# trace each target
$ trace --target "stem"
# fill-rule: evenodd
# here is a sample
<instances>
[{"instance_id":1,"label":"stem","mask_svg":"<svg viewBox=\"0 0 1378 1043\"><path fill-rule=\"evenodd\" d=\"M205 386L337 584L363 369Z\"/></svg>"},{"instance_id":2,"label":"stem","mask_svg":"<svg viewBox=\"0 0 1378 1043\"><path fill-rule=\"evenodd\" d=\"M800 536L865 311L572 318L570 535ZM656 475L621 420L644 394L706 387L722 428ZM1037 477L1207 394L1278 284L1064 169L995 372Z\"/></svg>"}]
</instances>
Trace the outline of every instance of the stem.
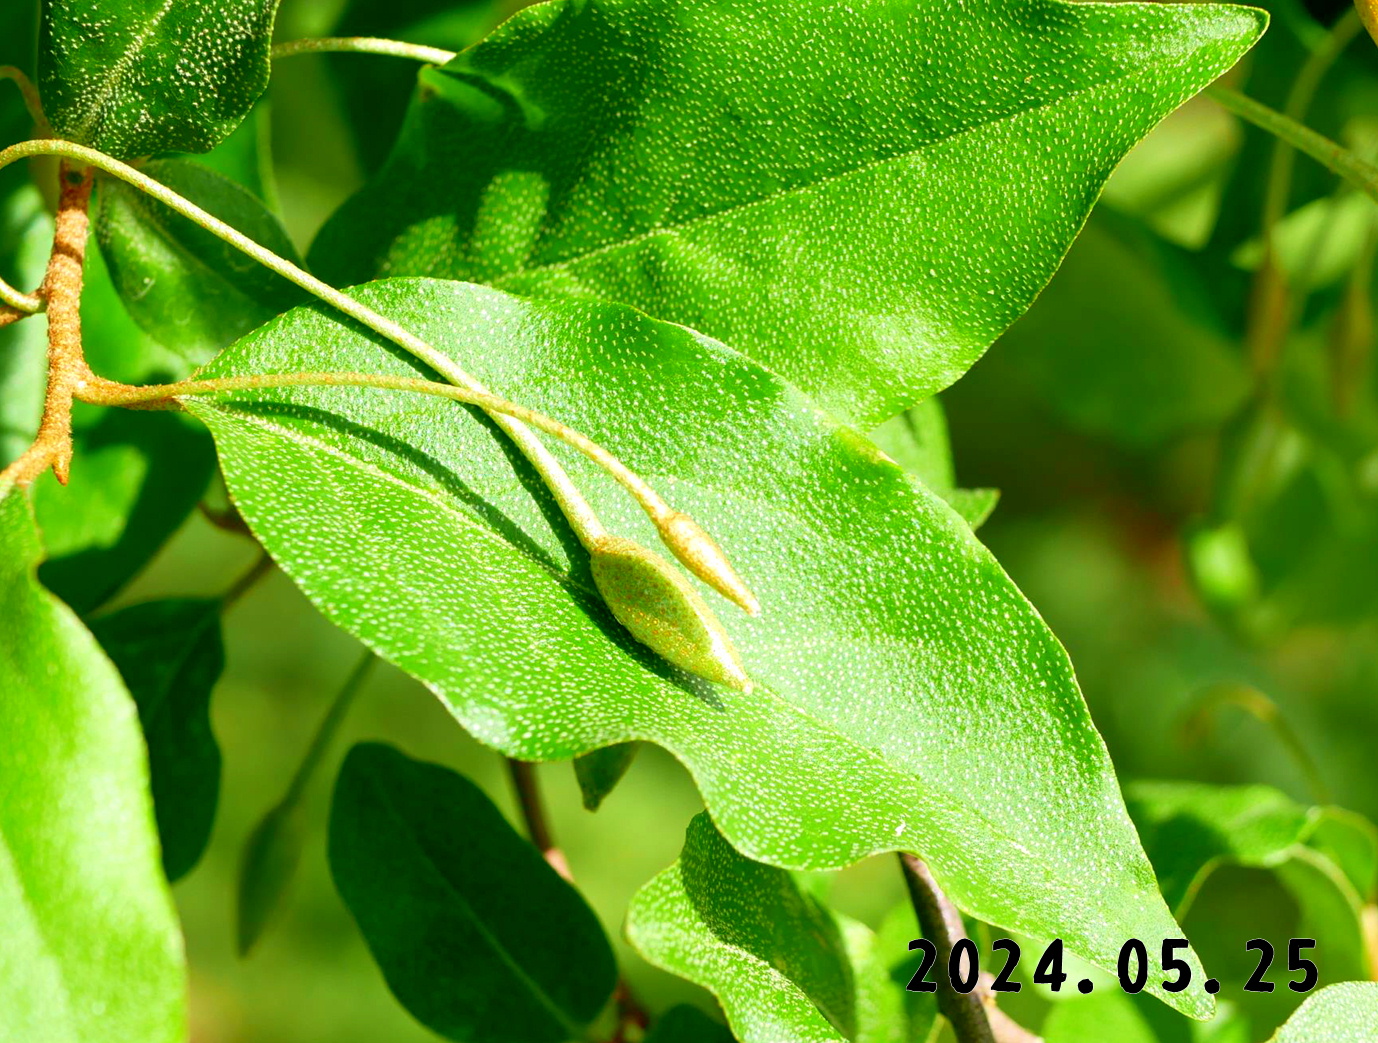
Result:
<instances>
[{"instance_id":1,"label":"stem","mask_svg":"<svg viewBox=\"0 0 1378 1043\"><path fill-rule=\"evenodd\" d=\"M1378 168L1337 143L1293 119L1234 90L1220 85L1212 85L1205 92L1225 108L1283 140L1352 184L1378 202Z\"/></svg>"},{"instance_id":2,"label":"stem","mask_svg":"<svg viewBox=\"0 0 1378 1043\"><path fill-rule=\"evenodd\" d=\"M914 855L901 852L899 858L904 877L923 936L933 943L937 951L938 1006L951 1025L958 1043L997 1043L982 1000L976 991L966 994L956 993L946 973L955 943L967 937L960 913L942 891L925 863Z\"/></svg>"},{"instance_id":3,"label":"stem","mask_svg":"<svg viewBox=\"0 0 1378 1043\"><path fill-rule=\"evenodd\" d=\"M563 877L572 883L573 878L564 854L555 843L545 814L533 763L509 758L505 759L530 840L550 865Z\"/></svg>"},{"instance_id":4,"label":"stem","mask_svg":"<svg viewBox=\"0 0 1378 1043\"><path fill-rule=\"evenodd\" d=\"M39 92L27 75L16 66L0 66L0 80L9 80L15 83L22 95L23 99L35 126L43 136L51 133L51 128L43 111Z\"/></svg>"},{"instance_id":5,"label":"stem","mask_svg":"<svg viewBox=\"0 0 1378 1043\"><path fill-rule=\"evenodd\" d=\"M222 597L222 612L228 609L238 602L260 579L270 571L274 563L270 555L265 551L260 551L259 556L250 568L234 582Z\"/></svg>"},{"instance_id":6,"label":"stem","mask_svg":"<svg viewBox=\"0 0 1378 1043\"><path fill-rule=\"evenodd\" d=\"M456 57L456 53L442 49L387 39L368 37L332 37L301 39L279 43L272 47L271 56L274 60L303 54L320 53L356 53L398 57L436 65L444 65Z\"/></svg>"},{"instance_id":7,"label":"stem","mask_svg":"<svg viewBox=\"0 0 1378 1043\"><path fill-rule=\"evenodd\" d=\"M278 805L278 809L290 809L299 802L356 696L378 661L377 657L371 650L367 650L342 685L317 730L292 779L284 796Z\"/></svg>"},{"instance_id":8,"label":"stem","mask_svg":"<svg viewBox=\"0 0 1378 1043\"><path fill-rule=\"evenodd\" d=\"M13 484L29 485L50 466L60 483L66 484L72 454L71 419L73 394L91 375L82 351L80 307L83 267L89 227L88 207L92 185L90 170L75 171L65 161L58 170L61 190L53 247L42 292L48 303L48 376L43 415L35 441L22 455L0 473L0 496Z\"/></svg>"},{"instance_id":9,"label":"stem","mask_svg":"<svg viewBox=\"0 0 1378 1043\"><path fill-rule=\"evenodd\" d=\"M492 394L418 378L346 372L303 372L286 374L268 374L181 381L169 384L134 387L96 379L81 389L77 397L91 404L121 406L155 406L179 397L241 391L310 386L362 387L423 393L481 407L484 411L510 416L559 438L600 466L635 498L653 521L675 512L654 490L611 453L581 433L545 415Z\"/></svg>"},{"instance_id":10,"label":"stem","mask_svg":"<svg viewBox=\"0 0 1378 1043\"><path fill-rule=\"evenodd\" d=\"M94 149L61 140L37 140L18 144L0 151L0 168L22 158L38 155L57 155L89 164L137 188L291 282L412 354L452 383L484 394L488 390L447 356L397 324L304 271L141 172ZM605 528L574 483L540 440L520 422L500 415L493 420L512 438L551 490L567 519L585 546L607 535ZM0 291L15 292L0 279Z\"/></svg>"}]
</instances>

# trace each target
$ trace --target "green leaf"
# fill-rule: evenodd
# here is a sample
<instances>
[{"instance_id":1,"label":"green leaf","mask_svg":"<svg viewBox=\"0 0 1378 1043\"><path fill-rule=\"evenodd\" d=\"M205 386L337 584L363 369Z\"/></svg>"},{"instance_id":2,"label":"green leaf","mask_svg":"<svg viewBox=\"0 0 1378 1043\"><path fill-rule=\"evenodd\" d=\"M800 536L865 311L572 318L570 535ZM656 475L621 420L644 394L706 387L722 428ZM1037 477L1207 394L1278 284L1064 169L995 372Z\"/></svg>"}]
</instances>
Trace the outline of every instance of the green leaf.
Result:
<instances>
[{"instance_id":1,"label":"green leaf","mask_svg":"<svg viewBox=\"0 0 1378 1043\"><path fill-rule=\"evenodd\" d=\"M47 551L51 557L39 570L44 582L80 613L90 612L108 600L146 565L191 512L204 491L215 466L213 449L205 434L172 414L108 410L99 412L76 433L70 483L63 487L48 473L35 482L33 499Z\"/></svg>"},{"instance_id":2,"label":"green leaf","mask_svg":"<svg viewBox=\"0 0 1378 1043\"><path fill-rule=\"evenodd\" d=\"M218 350L306 298L303 291L203 229L138 190L112 178L101 182L96 234L114 284L131 316L152 337L197 364L205 362ZM146 163L142 171L281 256L296 261L296 251L278 221L257 198L228 178L192 161L169 159Z\"/></svg>"},{"instance_id":3,"label":"green leaf","mask_svg":"<svg viewBox=\"0 0 1378 1043\"><path fill-rule=\"evenodd\" d=\"M116 672L74 614L39 586L34 573L41 553L32 513L23 495L12 490L0 500L0 712L0 924L0 1024L7 1039L72 1043L100 1039L178 1043L186 1038L185 981L181 941L171 901L159 864L145 760L134 707Z\"/></svg>"},{"instance_id":4,"label":"green leaf","mask_svg":"<svg viewBox=\"0 0 1378 1043\"><path fill-rule=\"evenodd\" d=\"M1331 808L1307 808L1266 786L1221 787L1177 782L1137 782L1126 788L1126 799L1158 876L1161 890L1178 917L1183 918L1205 879L1222 863L1272 870L1297 901L1300 911L1299 934L1316 938L1326 956L1322 966L1323 981L1367 976L1369 966L1364 931L1364 905L1371 898L1378 838L1372 825L1353 813ZM1357 888L1349 873L1368 887ZM1349 867L1348 873L1332 852Z\"/></svg>"},{"instance_id":5,"label":"green leaf","mask_svg":"<svg viewBox=\"0 0 1378 1043\"><path fill-rule=\"evenodd\" d=\"M255 827L246 841L240 868L236 907L236 944L241 957L249 953L281 906L288 888L298 868L307 838L307 823L303 804L299 801L289 801L273 807Z\"/></svg>"},{"instance_id":6,"label":"green leaf","mask_svg":"<svg viewBox=\"0 0 1378 1043\"><path fill-rule=\"evenodd\" d=\"M1128 819L1104 745L1092 726L1064 650L967 526L942 502L779 377L709 339L619 306L590 302L535 302L468 285L402 279L354 289L359 298L455 356L485 384L565 421L606 446L710 529L763 602L758 620L714 602L757 687L750 696L683 675L632 640L594 594L587 557L538 481L491 426L447 400L361 388L285 389L186 401L213 430L234 501L262 542L328 617L433 689L472 735L525 760L564 759L641 738L664 746L689 767L722 833L749 858L789 868L838 868L879 850L921 853L954 901L980 919L1045 941L1055 937L1100 966L1113 968L1123 939L1178 937ZM205 375L323 370L415 374L418 369L333 315L303 308L269 324L217 357ZM654 545L655 530L618 487L580 455L552 446L612 532ZM1211 1008L1204 992L1187 992L1172 1002L1200 1015Z\"/></svg>"},{"instance_id":7,"label":"green leaf","mask_svg":"<svg viewBox=\"0 0 1378 1043\"><path fill-rule=\"evenodd\" d=\"M798 885L790 872L747 860L723 839L705 813L691 821L680 858L636 893L628 910L626 936L648 961L711 990L722 1005L734 1035L745 1043L774 1043L784 1037L793 1041L904 1040L903 994L892 982L869 929L836 915Z\"/></svg>"},{"instance_id":8,"label":"green leaf","mask_svg":"<svg viewBox=\"0 0 1378 1043\"><path fill-rule=\"evenodd\" d=\"M576 758L573 763L584 806L588 811L596 811L618 783L628 769L639 747L639 743L621 743L596 750Z\"/></svg>"},{"instance_id":9,"label":"green leaf","mask_svg":"<svg viewBox=\"0 0 1378 1043\"><path fill-rule=\"evenodd\" d=\"M870 427L955 381L1026 307L1051 275L1116 163L1156 122L1235 63L1262 31L1265 15L1249 8L1207 5L1085 5L1046 0L991 0L956 6L937 0L901 0L865 5L764 0L594 0L540 5L524 10L443 69L427 70L397 149L381 174L328 224L311 256L327 282L354 283L381 276L425 275L483 282L524 295L608 298L722 339L793 382L840 418Z\"/></svg>"},{"instance_id":10,"label":"green leaf","mask_svg":"<svg viewBox=\"0 0 1378 1043\"><path fill-rule=\"evenodd\" d=\"M933 397L888 420L870 432L867 437L893 461L916 476L932 491L943 497L974 530L980 527L994 509L999 499L999 491L994 489L957 489L945 414L939 400Z\"/></svg>"},{"instance_id":11,"label":"green leaf","mask_svg":"<svg viewBox=\"0 0 1378 1043\"><path fill-rule=\"evenodd\" d=\"M1157 1035L1127 997L1112 992L1069 1000L1055 1005L1041 1030L1045 1043L1105 1043L1112 1040L1116 1043L1159 1043Z\"/></svg>"},{"instance_id":12,"label":"green leaf","mask_svg":"<svg viewBox=\"0 0 1378 1043\"><path fill-rule=\"evenodd\" d=\"M331 812L329 854L334 879L395 996L420 1022L448 1039L478 1043L558 1043L579 1036L609 999L617 977L613 954L595 916L572 886L555 872L531 844L514 832L482 791L464 777L442 767L413 760L386 745L360 744L350 751L340 771Z\"/></svg>"},{"instance_id":13,"label":"green leaf","mask_svg":"<svg viewBox=\"0 0 1378 1043\"><path fill-rule=\"evenodd\" d=\"M206 152L230 134L266 88L269 76L269 48L277 0L127 0L93 7L91 0L43 0L39 42L39 81L45 112L58 135L125 160L164 151Z\"/></svg>"},{"instance_id":14,"label":"green leaf","mask_svg":"<svg viewBox=\"0 0 1378 1043\"><path fill-rule=\"evenodd\" d=\"M1378 982L1347 982L1326 987L1308 998L1271 1039L1271 1043L1372 1043L1374 1026L1378 1021Z\"/></svg>"},{"instance_id":15,"label":"green leaf","mask_svg":"<svg viewBox=\"0 0 1378 1043\"><path fill-rule=\"evenodd\" d=\"M733 1043L734 1037L728 1029L696 1008L682 1004L673 1008L656 1020L644 1043Z\"/></svg>"},{"instance_id":16,"label":"green leaf","mask_svg":"<svg viewBox=\"0 0 1378 1043\"><path fill-rule=\"evenodd\" d=\"M120 672L136 704L148 749L151 786L165 872L175 882L196 864L209 841L219 795L221 754L211 727L209 712L211 693L225 666L220 621L221 603L217 600L170 599L135 605L97 619L91 625L92 632Z\"/></svg>"}]
</instances>

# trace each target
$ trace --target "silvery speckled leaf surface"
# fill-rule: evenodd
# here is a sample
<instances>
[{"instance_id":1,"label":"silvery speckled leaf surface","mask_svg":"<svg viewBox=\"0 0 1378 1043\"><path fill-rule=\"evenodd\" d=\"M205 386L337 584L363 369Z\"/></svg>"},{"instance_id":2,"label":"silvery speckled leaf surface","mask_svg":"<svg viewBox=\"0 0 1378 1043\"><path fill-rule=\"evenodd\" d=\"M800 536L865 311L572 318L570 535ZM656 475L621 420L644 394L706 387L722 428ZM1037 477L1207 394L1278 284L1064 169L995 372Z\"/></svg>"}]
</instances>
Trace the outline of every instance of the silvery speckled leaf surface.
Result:
<instances>
[{"instance_id":1,"label":"silvery speckled leaf surface","mask_svg":"<svg viewBox=\"0 0 1378 1043\"><path fill-rule=\"evenodd\" d=\"M1263 30L1262 11L1217 5L1085 4L1043 0L716 0L568 0L528 8L442 69L427 70L393 156L374 182L338 212L311 254L319 273L337 285L386 276L425 275L486 283L522 294L605 297L708 333L781 373L838 416L868 427L955 381L1046 284L1115 164L1154 124L1234 64Z\"/></svg>"},{"instance_id":2,"label":"silvery speckled leaf surface","mask_svg":"<svg viewBox=\"0 0 1378 1043\"><path fill-rule=\"evenodd\" d=\"M171 1043L187 1038L183 947L171 898L160 868L146 757L134 704L115 669L72 611L40 586L35 572L42 553L32 511L24 493L11 489L0 492L0 742L0 1030L3 1040L63 1043L100 1039Z\"/></svg>"},{"instance_id":3,"label":"silvery speckled leaf surface","mask_svg":"<svg viewBox=\"0 0 1378 1043\"><path fill-rule=\"evenodd\" d=\"M205 152L224 139L241 121L268 84L269 48L277 0L43 0L39 45L39 80L45 112L57 135L125 159L166 151Z\"/></svg>"},{"instance_id":4,"label":"silvery speckled leaf surface","mask_svg":"<svg viewBox=\"0 0 1378 1043\"><path fill-rule=\"evenodd\" d=\"M324 614L432 688L478 739L521 759L560 759L636 738L660 743L688 765L722 833L748 857L785 867L834 868L881 850L920 852L956 901L979 918L1042 939L1056 937L1099 966L1112 968L1124 937L1177 937L1062 647L954 510L780 378L713 340L620 306L591 302L530 302L470 284L398 279L355 289L356 296L457 358L488 386L561 419L601 442L712 531L760 597L764 612L753 621L710 593L758 688L749 696L681 675L632 640L594 594L586 556L528 468L491 426L450 401L373 389L301 388L186 400L214 432L231 493L258 537ZM414 374L418 368L321 308L296 309L232 346L207 368L205 376L329 369ZM656 543L641 511L599 470L557 444L554 449L614 532ZM1196 990L1169 999L1194 1015L1209 1012L1211 999Z\"/></svg>"}]
</instances>

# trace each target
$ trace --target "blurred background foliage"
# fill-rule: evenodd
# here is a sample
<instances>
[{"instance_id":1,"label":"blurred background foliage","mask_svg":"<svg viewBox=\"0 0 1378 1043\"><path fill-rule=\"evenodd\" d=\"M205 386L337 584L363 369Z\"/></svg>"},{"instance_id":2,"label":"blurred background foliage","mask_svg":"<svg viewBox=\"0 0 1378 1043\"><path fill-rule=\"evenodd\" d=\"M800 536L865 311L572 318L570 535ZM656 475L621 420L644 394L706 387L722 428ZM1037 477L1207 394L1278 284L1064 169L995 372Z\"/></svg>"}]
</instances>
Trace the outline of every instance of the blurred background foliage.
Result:
<instances>
[{"instance_id":1,"label":"blurred background foliage","mask_svg":"<svg viewBox=\"0 0 1378 1043\"><path fill-rule=\"evenodd\" d=\"M1201 97L1182 107L1125 160L1060 273L1032 309L961 382L943 395L960 486L999 488L1002 499L980 534L1069 649L1092 712L1125 785L1160 779L1273 786L1301 806L1334 804L1378 819L1378 369L1372 362L1378 208L1308 160L1276 158L1274 141ZM247 960L236 956L231 898L247 833L282 793L332 695L358 658L354 640L329 626L283 576L271 572L226 614L227 669L215 693L211 717L225 757L220 811L206 858L174 890L188 934L196 1043L354 1043L435 1039L394 1003L329 879L324 849L328 781L352 741L379 738L470 775L518 822L500 758L470 741L420 685L385 667L366 684L308 797L306 857L280 917ZM282 63L253 119L204 161L266 199L304 254L321 222L384 161L413 87L415 67L379 57L309 56ZM646 965L619 938L630 894L678 856L685 826L701 804L685 771L660 751L646 748L596 815L585 811L569 764L539 768L555 832L582 889L614 938L633 990L652 1011L683 1000L713 1009L708 994ZM1119 1039L1261 1040L1295 1007L1296 996L1239 992L1253 965L1243 941L1261 935L1281 946L1314 916L1294 878L1242 856L1205 878L1186 913L1185 928L1238 1015L1194 1028L1159 1004L1105 995L1060 1002L1045 1027L1049 1039L1083 1039L1077 1024L1121 1025ZM1378 160L1378 52L1337 0L1268 0L1274 26L1229 82L1282 109L1309 54L1343 43L1306 109L1307 124ZM457 50L521 6L519 0L283 0L278 36L380 35ZM252 544L193 512L172 541L106 608L167 596L219 595L255 562ZM183 372L187 364L137 332L95 261L88 282L88 351L97 370L124 380ZM3 332L0 457L12 456L36 421L39 402L12 389L32 386L41 348L27 324ZM878 928L903 896L893 859L879 857L825 880L839 909ZM0 252L31 272L44 258L42 201L5 172ZM49 531L51 586L88 589L101 555L63 559L62 533ZM129 439L94 414L80 416L82 453L132 453ZM1031 988L1005 1006L1027 1024L1042 1025L1052 999ZM145 467L136 453L108 496L139 497ZM31 35L10 4L0 62ZM211 474L207 444L189 435L185 458ZM27 132L13 105L0 121L7 142ZM1276 222L1271 251L1261 230L1266 209ZM1323 984L1338 977L1319 948ZM129 578L101 574L107 593ZM47 479L38 500L63 496ZM71 533L72 547L89 546L90 533ZM106 542L141 536L136 525Z\"/></svg>"}]
</instances>

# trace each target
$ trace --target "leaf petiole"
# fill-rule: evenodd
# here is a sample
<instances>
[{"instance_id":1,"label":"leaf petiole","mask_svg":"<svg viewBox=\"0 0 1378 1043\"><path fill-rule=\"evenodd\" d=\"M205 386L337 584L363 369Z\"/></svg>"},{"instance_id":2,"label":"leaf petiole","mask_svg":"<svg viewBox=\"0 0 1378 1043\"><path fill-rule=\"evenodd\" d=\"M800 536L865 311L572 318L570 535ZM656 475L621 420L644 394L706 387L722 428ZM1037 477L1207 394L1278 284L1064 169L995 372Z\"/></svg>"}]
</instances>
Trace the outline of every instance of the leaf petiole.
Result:
<instances>
[{"instance_id":1,"label":"leaf petiole","mask_svg":"<svg viewBox=\"0 0 1378 1043\"><path fill-rule=\"evenodd\" d=\"M324 38L307 38L279 43L273 46L270 53L274 60L305 54L320 53L352 53L399 57L430 64L443 65L456 57L456 52L394 40L369 37L328 37Z\"/></svg>"}]
</instances>

